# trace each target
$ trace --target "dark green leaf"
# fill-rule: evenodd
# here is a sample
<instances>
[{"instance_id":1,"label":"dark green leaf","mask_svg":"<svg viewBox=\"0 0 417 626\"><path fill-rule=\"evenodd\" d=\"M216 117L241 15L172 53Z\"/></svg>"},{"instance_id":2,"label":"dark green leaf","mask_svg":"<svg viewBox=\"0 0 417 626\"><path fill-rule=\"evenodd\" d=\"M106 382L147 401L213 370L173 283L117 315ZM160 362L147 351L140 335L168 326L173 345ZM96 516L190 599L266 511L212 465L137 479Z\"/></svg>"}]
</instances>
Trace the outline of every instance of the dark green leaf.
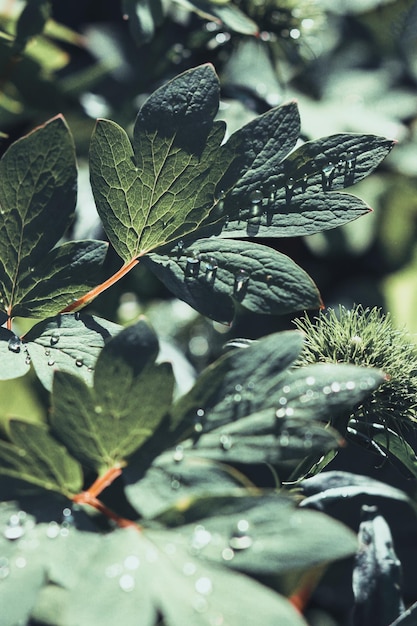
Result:
<instances>
[{"instance_id":1,"label":"dark green leaf","mask_svg":"<svg viewBox=\"0 0 417 626\"><path fill-rule=\"evenodd\" d=\"M75 206L77 177L74 146L72 138L63 118L58 116L11 145L0 161L0 301L2 308L8 316L38 316L53 315L96 283L97 269L104 259L106 244L102 242L72 242L60 248L51 250L64 233L69 224Z\"/></svg>"},{"instance_id":2,"label":"dark green leaf","mask_svg":"<svg viewBox=\"0 0 417 626\"><path fill-rule=\"evenodd\" d=\"M199 239L190 246L175 246L169 254L152 254L144 258L143 262L159 277L173 293L204 315L222 322L229 322L233 319L235 303L240 303L246 308L252 311L265 314L282 314L303 309L320 307L320 297L316 286L307 274L288 257L265 246L239 241L225 241L213 239Z\"/></svg>"},{"instance_id":3,"label":"dark green leaf","mask_svg":"<svg viewBox=\"0 0 417 626\"><path fill-rule=\"evenodd\" d=\"M15 54L21 53L25 47L29 39L43 32L46 21L50 18L51 12L51 4L50 0L29 0L20 15L16 25L16 37L13 48Z\"/></svg>"},{"instance_id":4,"label":"dark green leaf","mask_svg":"<svg viewBox=\"0 0 417 626\"><path fill-rule=\"evenodd\" d=\"M332 228L352 220L368 212L369 208L362 200L348 194L334 193L361 180L372 172L393 147L394 141L371 135L339 134L306 143L279 162L266 150L257 157L224 200L224 211L230 218L223 226L222 237L244 236L289 237L306 235ZM257 136L256 119L249 130ZM241 132L248 134L245 127L235 133L237 142Z\"/></svg>"},{"instance_id":5,"label":"dark green leaf","mask_svg":"<svg viewBox=\"0 0 417 626\"><path fill-rule=\"evenodd\" d=\"M178 76L152 94L140 110L134 128L133 148L125 131L112 121L99 120L92 138L90 149L91 182L98 210L108 237L121 258L126 262L195 230L207 217L215 202L215 189L233 157L230 150L221 148L225 128L222 122L212 122L218 108L219 90L218 80L211 65L203 65Z\"/></svg>"},{"instance_id":6,"label":"dark green leaf","mask_svg":"<svg viewBox=\"0 0 417 626\"><path fill-rule=\"evenodd\" d=\"M340 446L340 436L338 432L310 419L277 419L275 410L267 409L210 431L195 440L189 439L178 446L175 453L177 458L182 454L185 458L200 456L207 458L215 459L224 463L260 463L264 462L274 464L301 461L306 455L315 454L321 455ZM182 469L179 463L178 469Z\"/></svg>"},{"instance_id":7,"label":"dark green leaf","mask_svg":"<svg viewBox=\"0 0 417 626\"><path fill-rule=\"evenodd\" d=\"M296 509L293 502L286 496L275 494L256 496L229 494L229 497L209 497L190 500L187 507L180 504L160 516L159 520L169 524L186 523L180 530L187 543L199 557L254 574L281 574L293 571L310 568L329 561L347 557L355 552L357 547L356 537L347 527L325 515L316 512Z\"/></svg>"},{"instance_id":8,"label":"dark green leaf","mask_svg":"<svg viewBox=\"0 0 417 626\"><path fill-rule=\"evenodd\" d=\"M158 514L169 506L188 498L197 496L203 493L218 494L230 493L233 489L252 485L244 476L232 468L214 462L207 459L194 457L185 459L182 448L180 445L176 450L165 452L156 458L144 476L139 481L136 469L128 465L123 474L126 484L126 494L130 502L141 515L148 518Z\"/></svg>"},{"instance_id":9,"label":"dark green leaf","mask_svg":"<svg viewBox=\"0 0 417 626\"><path fill-rule=\"evenodd\" d=\"M171 366L166 363L154 366L158 346L156 338L143 320L124 330L106 344L98 358L94 378L94 389L89 388L80 378L66 372L57 372L54 377L51 420L51 424L59 439L63 441L72 454L83 463L101 472L123 461L149 438L168 410L171 402L174 381Z\"/></svg>"},{"instance_id":10,"label":"dark green leaf","mask_svg":"<svg viewBox=\"0 0 417 626\"><path fill-rule=\"evenodd\" d=\"M0 378L4 380L21 376L28 371L32 362L37 375L45 387L51 391L54 371L66 371L75 373L87 383L92 384L93 372L98 355L106 340L120 331L121 326L100 318L82 313L60 315L45 320L37 324L25 335L21 339L6 329L0 329Z\"/></svg>"},{"instance_id":11,"label":"dark green leaf","mask_svg":"<svg viewBox=\"0 0 417 626\"><path fill-rule=\"evenodd\" d=\"M269 407L276 409L276 418L295 418L329 420L340 416L344 417L344 426L351 410L384 381L384 377L379 370L344 364L318 364L286 371L301 343L301 337L288 331L283 333L277 333L252 344L248 348L232 351L208 369L198 380L194 387L173 409L174 423L184 420L198 432L208 431L233 421Z\"/></svg>"},{"instance_id":12,"label":"dark green leaf","mask_svg":"<svg viewBox=\"0 0 417 626\"><path fill-rule=\"evenodd\" d=\"M8 443L0 440L0 475L18 479L51 491L56 491L65 495L77 494L83 485L83 478L81 468L75 459L70 456L66 449L55 440L44 426L34 424L14 419L8 422L8 434L12 443Z\"/></svg>"},{"instance_id":13,"label":"dark green leaf","mask_svg":"<svg viewBox=\"0 0 417 626\"><path fill-rule=\"evenodd\" d=\"M156 27L162 23L164 13L162 0L123 0L122 5L122 9L124 17L129 20L129 28L132 36L137 44L141 45L150 41L154 35Z\"/></svg>"},{"instance_id":14,"label":"dark green leaf","mask_svg":"<svg viewBox=\"0 0 417 626\"><path fill-rule=\"evenodd\" d=\"M333 504L347 499L351 502L355 497L374 498L390 499L407 503L413 507L413 502L406 493L392 486L376 480L369 477L342 471L326 471L300 482L298 486L305 497L300 505L324 511Z\"/></svg>"},{"instance_id":15,"label":"dark green leaf","mask_svg":"<svg viewBox=\"0 0 417 626\"><path fill-rule=\"evenodd\" d=\"M172 410L173 424L181 424L181 429L201 432L205 419L215 412L216 417L213 421L213 428L269 407L275 407L277 399L274 394L277 386L288 374L285 370L293 363L301 351L303 342L302 333L287 331L280 333L276 333L251 344L247 348L230 351L203 372L190 392L180 399Z\"/></svg>"}]
</instances>

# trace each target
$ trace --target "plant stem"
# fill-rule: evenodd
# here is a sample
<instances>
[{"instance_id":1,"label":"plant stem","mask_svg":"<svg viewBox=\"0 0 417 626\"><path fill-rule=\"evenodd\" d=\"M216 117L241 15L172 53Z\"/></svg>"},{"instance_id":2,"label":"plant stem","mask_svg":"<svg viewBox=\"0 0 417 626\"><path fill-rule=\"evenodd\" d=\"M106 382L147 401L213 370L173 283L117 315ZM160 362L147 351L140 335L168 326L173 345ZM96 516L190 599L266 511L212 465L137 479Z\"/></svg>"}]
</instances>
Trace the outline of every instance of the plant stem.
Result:
<instances>
[{"instance_id":1,"label":"plant stem","mask_svg":"<svg viewBox=\"0 0 417 626\"><path fill-rule=\"evenodd\" d=\"M104 475L100 476L96 480L87 491L93 496L96 497L106 488L111 485L116 478L121 475L122 469L120 465L115 465L115 466L107 470Z\"/></svg>"},{"instance_id":2,"label":"plant stem","mask_svg":"<svg viewBox=\"0 0 417 626\"><path fill-rule=\"evenodd\" d=\"M88 491L77 494L72 497L72 501L78 504L85 504L91 506L116 523L121 528L133 527L139 532L141 531L141 527L133 521L118 515L104 504Z\"/></svg>"},{"instance_id":3,"label":"plant stem","mask_svg":"<svg viewBox=\"0 0 417 626\"><path fill-rule=\"evenodd\" d=\"M118 271L105 281L91 290L80 298L73 302L62 310L61 313L69 313L77 310L85 306L106 290L113 285L124 276L139 263L139 259L135 258L122 266Z\"/></svg>"}]
</instances>

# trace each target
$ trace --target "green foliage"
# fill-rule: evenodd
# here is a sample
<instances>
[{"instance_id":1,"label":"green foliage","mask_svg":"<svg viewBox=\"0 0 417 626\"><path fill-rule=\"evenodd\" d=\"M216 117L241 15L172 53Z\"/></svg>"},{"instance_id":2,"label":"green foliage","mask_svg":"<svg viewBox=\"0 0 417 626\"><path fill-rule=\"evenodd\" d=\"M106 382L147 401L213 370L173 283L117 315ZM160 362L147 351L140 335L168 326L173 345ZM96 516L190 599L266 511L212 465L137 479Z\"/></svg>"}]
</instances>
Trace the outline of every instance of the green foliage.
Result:
<instances>
[{"instance_id":1,"label":"green foliage","mask_svg":"<svg viewBox=\"0 0 417 626\"><path fill-rule=\"evenodd\" d=\"M90 183L104 231L123 267L106 279L100 274L108 243L93 240L71 241L70 228L76 200L76 166L73 139L61 115L10 145L0 161L0 297L5 327L0 328L0 379L27 376L32 365L45 409L42 423L33 423L33 415L3 414L0 447L0 597L2 626L37 623L66 626L112 625L119 615L127 625L205 626L306 625L285 596L296 604L303 577L355 553L358 539L350 529L322 511L331 503L363 497L394 501L413 509L411 500L399 490L377 483L367 484L351 474L304 477L319 472L352 435L366 437L381 451L386 436L394 455L416 476L415 454L392 424L393 403L387 373L407 406L402 420L413 418L412 387L404 387L404 364L391 344L398 338L388 321L355 309L349 319L358 319L358 328L349 326L348 341L355 337L355 358L335 359L336 363L301 362L314 342L314 328L299 322L308 337L297 331L274 332L258 340L231 342L224 353L202 371L188 391L175 395L174 363L160 362L158 337L143 318L125 329L98 316L77 312L139 263L151 271L177 296L211 319L230 323L241 309L264 314L281 314L322 306L318 289L308 274L286 255L256 241L257 237L281 238L320 233L348 222L370 211L364 200L340 191L366 178L392 149L393 141L375 135L340 132L314 141L300 141L300 116L295 102L272 108L229 135L218 117L220 84L212 64L186 70L157 89L142 105L130 135L116 122L99 118L90 143ZM244 3L176 0L178 5L241 33L257 34L259 12ZM123 1L133 37L146 49L164 23L167 2ZM17 23L15 45L21 49L44 28L50 6L47 2L28 2ZM321 350L344 338L334 318L322 334ZM267 488L251 474L257 466L269 467L275 482ZM389 417L373 420L378 398L389 396ZM19 337L19 326L17 317L42 319ZM414 355L406 340L396 347L405 361ZM365 338L368 327L373 327L385 349ZM374 360L365 358L358 345L371 343ZM398 592L392 620L403 610ZM282 10L292 12L295 4L288 0ZM406 373L414 381L414 360ZM274 19L271 1L266 21ZM389 571L391 583L399 568ZM396 591L388 585L390 601ZM374 599L365 600L367 612Z\"/></svg>"}]
</instances>

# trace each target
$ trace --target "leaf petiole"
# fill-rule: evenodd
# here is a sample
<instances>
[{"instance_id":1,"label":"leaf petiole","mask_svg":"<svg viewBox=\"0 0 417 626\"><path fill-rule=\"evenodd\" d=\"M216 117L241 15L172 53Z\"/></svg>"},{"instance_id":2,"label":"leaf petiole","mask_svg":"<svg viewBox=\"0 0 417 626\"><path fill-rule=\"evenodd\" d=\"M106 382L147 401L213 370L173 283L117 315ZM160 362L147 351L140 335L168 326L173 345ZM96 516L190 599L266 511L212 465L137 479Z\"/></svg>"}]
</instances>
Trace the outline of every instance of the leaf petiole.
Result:
<instances>
[{"instance_id":1,"label":"leaf petiole","mask_svg":"<svg viewBox=\"0 0 417 626\"><path fill-rule=\"evenodd\" d=\"M139 262L139 258L135 258L124 264L118 271L105 281L95 287L84 295L73 302L62 310L61 313L70 313L79 310L94 300L98 296L116 283L136 266Z\"/></svg>"}]
</instances>

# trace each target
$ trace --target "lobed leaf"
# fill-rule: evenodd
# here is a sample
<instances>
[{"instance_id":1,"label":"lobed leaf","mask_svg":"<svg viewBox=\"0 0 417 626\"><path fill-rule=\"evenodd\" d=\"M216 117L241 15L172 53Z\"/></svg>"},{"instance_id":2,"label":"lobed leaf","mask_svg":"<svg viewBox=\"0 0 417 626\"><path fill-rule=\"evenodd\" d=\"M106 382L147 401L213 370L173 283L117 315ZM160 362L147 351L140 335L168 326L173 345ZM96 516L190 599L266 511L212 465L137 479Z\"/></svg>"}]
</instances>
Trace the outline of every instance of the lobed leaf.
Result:
<instances>
[{"instance_id":1,"label":"lobed leaf","mask_svg":"<svg viewBox=\"0 0 417 626\"><path fill-rule=\"evenodd\" d=\"M218 232L223 237L261 236L266 237L288 237L308 235L335 227L357 218L370 210L366 203L353 195L337 193L337 190L349 187L370 174L392 149L394 141L372 135L338 134L313 141L307 142L289 154L285 159L281 152L279 161L271 149L275 137L269 138L272 145L269 150L248 152L245 162L246 169L224 201L224 212L228 217ZM257 118L235 134L238 142L239 134L243 133L243 146L249 134L265 133L268 138L267 129L263 129L264 119ZM295 144L297 128L295 120L289 130L287 148ZM284 126L288 123L283 115Z\"/></svg>"},{"instance_id":2,"label":"lobed leaf","mask_svg":"<svg viewBox=\"0 0 417 626\"><path fill-rule=\"evenodd\" d=\"M204 65L180 75L153 93L139 111L134 127L133 148L125 131L112 121L99 120L93 135L90 148L90 162L91 182L96 203L105 231L118 254L126 262L198 229L216 203L215 196L216 187L233 157L228 150L221 147L225 129L223 122L213 122L218 107L219 95L218 80L211 65Z\"/></svg>"},{"instance_id":3,"label":"lobed leaf","mask_svg":"<svg viewBox=\"0 0 417 626\"><path fill-rule=\"evenodd\" d=\"M103 262L107 247L104 242L73 242L51 250L67 229L75 208L77 177L74 144L68 128L62 116L57 116L10 146L0 161L0 305L9 318L18 314L23 317L53 315L97 283L98 268Z\"/></svg>"},{"instance_id":4,"label":"lobed leaf","mask_svg":"<svg viewBox=\"0 0 417 626\"><path fill-rule=\"evenodd\" d=\"M83 380L67 372L56 372L54 379L50 422L55 433L73 455L84 464L101 472L118 464L123 464L125 458L141 446L153 433L167 412L171 403L174 381L171 365L164 363L156 366L154 362L158 349L157 339L143 320L122 331L105 345L98 358L94 375L94 388L89 388Z\"/></svg>"},{"instance_id":5,"label":"lobed leaf","mask_svg":"<svg viewBox=\"0 0 417 626\"><path fill-rule=\"evenodd\" d=\"M178 297L206 316L219 321L228 322L232 321L236 305L242 304L246 309L263 314L282 314L303 309L316 308L320 306L321 302L317 287L309 276L287 256L265 246L241 241L230 241L208 238L198 240L189 246L178 245L166 254L153 253L145 257L142 262Z\"/></svg>"},{"instance_id":6,"label":"lobed leaf","mask_svg":"<svg viewBox=\"0 0 417 626\"><path fill-rule=\"evenodd\" d=\"M32 363L38 377L47 390L51 390L54 373L58 371L72 372L80 377L88 384L92 384L93 374L96 361L100 351L103 347L106 340L120 331L120 326L106 320L83 313L59 315L40 322L21 338L6 329L0 329L0 379L5 380L23 375L28 372Z\"/></svg>"},{"instance_id":7,"label":"lobed leaf","mask_svg":"<svg viewBox=\"0 0 417 626\"><path fill-rule=\"evenodd\" d=\"M67 450L54 439L43 425L33 424L12 418L8 423L8 433L11 443L0 440L0 475L24 481L47 490L61 493L67 496L80 492L83 482L83 477L81 468L75 459L71 457Z\"/></svg>"}]
</instances>

